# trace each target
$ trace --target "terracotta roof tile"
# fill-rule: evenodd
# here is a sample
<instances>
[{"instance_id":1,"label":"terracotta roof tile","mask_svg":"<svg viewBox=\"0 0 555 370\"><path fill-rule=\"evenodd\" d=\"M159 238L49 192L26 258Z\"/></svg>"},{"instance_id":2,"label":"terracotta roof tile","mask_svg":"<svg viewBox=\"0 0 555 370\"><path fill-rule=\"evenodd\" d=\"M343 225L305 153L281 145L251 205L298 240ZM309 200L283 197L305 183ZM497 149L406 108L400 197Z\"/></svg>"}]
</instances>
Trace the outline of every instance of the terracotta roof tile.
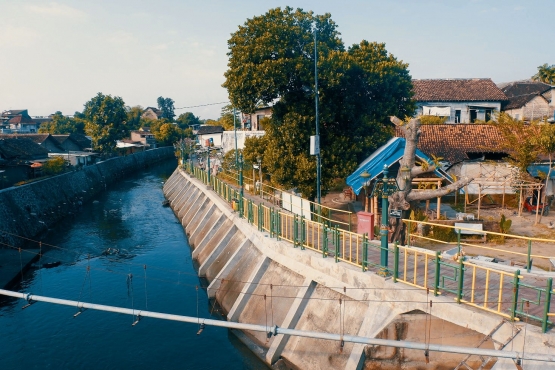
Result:
<instances>
[{"instance_id":1,"label":"terracotta roof tile","mask_svg":"<svg viewBox=\"0 0 555 370\"><path fill-rule=\"evenodd\" d=\"M500 101L506 101L508 97L495 85L491 79L424 79L420 80L416 79L413 82L415 95L414 98L417 101Z\"/></svg>"},{"instance_id":2,"label":"terracotta roof tile","mask_svg":"<svg viewBox=\"0 0 555 370\"><path fill-rule=\"evenodd\" d=\"M453 164L469 159L468 153L504 153L500 146L503 139L502 135L496 127L492 125L470 124L444 124L442 125L422 125L418 146L421 151L430 156L433 155L441 157ZM399 137L404 137L401 129L397 127L395 135Z\"/></svg>"}]
</instances>

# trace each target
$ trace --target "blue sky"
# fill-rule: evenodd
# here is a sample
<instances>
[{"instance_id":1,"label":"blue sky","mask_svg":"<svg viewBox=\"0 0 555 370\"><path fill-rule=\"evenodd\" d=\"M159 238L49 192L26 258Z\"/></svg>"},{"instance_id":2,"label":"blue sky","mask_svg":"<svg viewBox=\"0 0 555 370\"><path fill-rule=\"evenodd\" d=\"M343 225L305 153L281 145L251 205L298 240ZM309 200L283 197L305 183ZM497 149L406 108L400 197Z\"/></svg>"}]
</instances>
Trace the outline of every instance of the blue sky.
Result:
<instances>
[{"instance_id":1,"label":"blue sky","mask_svg":"<svg viewBox=\"0 0 555 370\"><path fill-rule=\"evenodd\" d=\"M555 4L554 0L504 1L419 1L415 0L317 1L214 1L166 0L148 1L134 0L56 1L0 0L0 12L3 16L0 28L0 110L28 108L31 115L47 115L59 110L68 115L82 110L83 104L98 92L121 96L128 105L155 106L158 95L175 99L176 108L223 102L227 101L227 91L221 87L227 65L227 41L232 33L249 18L265 13L269 8L289 6L313 11L318 14L331 13L346 46L365 40L384 42L389 52L408 64L412 78L459 78L488 77L497 83L529 78L542 63L555 64L555 28L553 24ZM175 110L177 114L189 111L202 118L218 118L222 104L202 107Z\"/></svg>"}]
</instances>

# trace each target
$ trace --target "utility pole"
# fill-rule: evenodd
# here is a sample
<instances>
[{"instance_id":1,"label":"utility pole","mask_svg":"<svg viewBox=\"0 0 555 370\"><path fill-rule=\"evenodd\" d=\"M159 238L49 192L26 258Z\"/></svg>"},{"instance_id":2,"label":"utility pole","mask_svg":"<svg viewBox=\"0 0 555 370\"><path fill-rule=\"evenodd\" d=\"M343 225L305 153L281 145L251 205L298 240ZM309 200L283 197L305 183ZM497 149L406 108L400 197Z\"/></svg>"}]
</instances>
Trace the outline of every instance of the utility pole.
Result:
<instances>
[{"instance_id":1,"label":"utility pole","mask_svg":"<svg viewBox=\"0 0 555 370\"><path fill-rule=\"evenodd\" d=\"M238 161L238 150L237 139L236 120L236 112L234 107L233 109L233 121L234 125L235 143L235 166L237 169Z\"/></svg>"},{"instance_id":2,"label":"utility pole","mask_svg":"<svg viewBox=\"0 0 555 370\"><path fill-rule=\"evenodd\" d=\"M316 141L318 145L316 152L317 160L317 201L320 206L321 203L321 160L320 151L319 122L319 118L318 105L319 101L318 84L317 61L317 26L315 26L314 35L314 53L315 85L315 111L316 133Z\"/></svg>"}]
</instances>

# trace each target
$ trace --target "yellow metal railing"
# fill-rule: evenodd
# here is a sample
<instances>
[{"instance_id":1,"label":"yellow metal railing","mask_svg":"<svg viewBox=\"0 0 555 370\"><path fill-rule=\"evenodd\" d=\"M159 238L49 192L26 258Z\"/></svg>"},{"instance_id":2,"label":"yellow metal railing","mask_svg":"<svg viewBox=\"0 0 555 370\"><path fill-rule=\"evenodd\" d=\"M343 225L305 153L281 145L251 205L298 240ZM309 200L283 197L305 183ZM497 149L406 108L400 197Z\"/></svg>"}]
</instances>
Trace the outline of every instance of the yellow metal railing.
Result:
<instances>
[{"instance_id":1,"label":"yellow metal railing","mask_svg":"<svg viewBox=\"0 0 555 370\"><path fill-rule=\"evenodd\" d=\"M457 302L475 307L498 315L516 320L520 317L527 317L541 322L544 332L552 323L549 318L555 316L550 307L551 296L554 292L552 288L552 278L547 279L546 287L526 284L519 272L512 273L476 264L461 257L460 253L455 260L449 260L441 257L440 253L409 246L410 245L388 247L388 253L394 253L393 268L385 267L392 273L394 282L400 282L421 289L432 289L435 295L449 293L454 295ZM262 203L257 204L246 198L238 199L242 207L242 216L261 230L268 232L273 236L293 243L295 247L307 248L319 252L325 257L334 256L336 261L341 261L360 267L365 271L371 266L380 267L378 263L373 263L372 259L379 255L381 247L368 241L366 236L334 227L293 214L269 207ZM528 240L528 253L514 252L499 248L476 245L460 241L460 233L456 243L410 232L411 226L418 223L431 227L476 231L475 229L410 220L402 220L409 224L408 240L415 238L442 244L468 245L492 251L510 253L527 257L530 263L532 258L549 258L545 256L531 254L531 241L554 242L553 240L526 237L483 231L484 234ZM194 167L191 172L204 183L210 183L218 194L229 202L240 197L239 192L217 177L208 178L207 173ZM522 309L523 303L534 304L533 312Z\"/></svg>"}]
</instances>

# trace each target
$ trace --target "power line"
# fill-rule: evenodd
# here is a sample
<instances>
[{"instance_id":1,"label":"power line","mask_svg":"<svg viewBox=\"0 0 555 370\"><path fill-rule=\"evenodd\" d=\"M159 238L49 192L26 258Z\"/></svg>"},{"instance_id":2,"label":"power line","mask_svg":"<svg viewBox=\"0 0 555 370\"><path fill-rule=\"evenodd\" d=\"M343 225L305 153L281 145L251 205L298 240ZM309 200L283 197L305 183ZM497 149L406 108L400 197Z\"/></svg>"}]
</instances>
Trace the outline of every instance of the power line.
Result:
<instances>
[{"instance_id":1,"label":"power line","mask_svg":"<svg viewBox=\"0 0 555 370\"><path fill-rule=\"evenodd\" d=\"M35 295L0 289L0 294L3 295L26 300L29 304L35 302L44 302L74 307L80 311L87 309L126 314L137 318L133 325L139 322L140 317L147 317L196 324L202 321L203 326L214 326L240 330L264 332L269 336L288 335L318 339L348 342L369 345L414 349L419 350L487 356L517 360L527 360L549 362L555 362L555 355L509 351L485 349L480 348L431 344L398 340L390 340L330 333L281 328L276 325L270 328L264 325L251 324L229 321L217 320L147 311L75 301Z\"/></svg>"},{"instance_id":2,"label":"power line","mask_svg":"<svg viewBox=\"0 0 555 370\"><path fill-rule=\"evenodd\" d=\"M229 101L225 101L225 102L212 103L199 105L193 106L189 106L177 108L173 108L176 110L181 109L186 109L200 107L209 106L225 104L231 103Z\"/></svg>"}]
</instances>

